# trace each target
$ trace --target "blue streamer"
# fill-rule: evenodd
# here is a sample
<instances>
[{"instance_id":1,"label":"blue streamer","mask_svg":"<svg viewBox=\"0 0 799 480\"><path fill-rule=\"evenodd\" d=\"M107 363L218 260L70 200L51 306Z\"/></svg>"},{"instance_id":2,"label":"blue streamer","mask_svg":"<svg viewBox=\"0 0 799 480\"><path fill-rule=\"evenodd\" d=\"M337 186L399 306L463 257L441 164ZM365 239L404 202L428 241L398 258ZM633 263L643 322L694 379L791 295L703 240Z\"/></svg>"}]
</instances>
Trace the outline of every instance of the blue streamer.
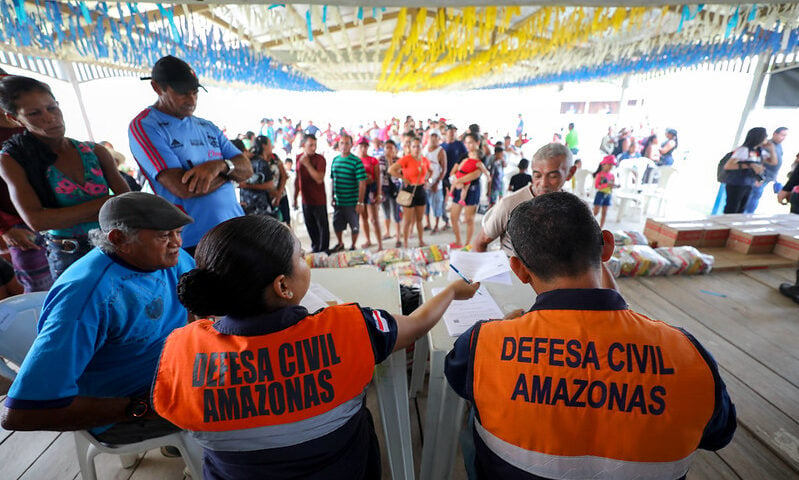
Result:
<instances>
[{"instance_id":1,"label":"blue streamer","mask_svg":"<svg viewBox=\"0 0 799 480\"><path fill-rule=\"evenodd\" d=\"M363 7L359 7L357 13L357 19L360 21L364 20L363 19Z\"/></svg>"},{"instance_id":2,"label":"blue streamer","mask_svg":"<svg viewBox=\"0 0 799 480\"><path fill-rule=\"evenodd\" d=\"M284 7L285 9L285 4L274 4L270 6L269 5L268 10L269 10L280 7Z\"/></svg>"},{"instance_id":3,"label":"blue streamer","mask_svg":"<svg viewBox=\"0 0 799 480\"><path fill-rule=\"evenodd\" d=\"M15 9L16 15L18 22L22 25L26 25L28 20L27 14L24 8L24 0L14 0Z\"/></svg>"},{"instance_id":4,"label":"blue streamer","mask_svg":"<svg viewBox=\"0 0 799 480\"><path fill-rule=\"evenodd\" d=\"M328 6L326 5L324 5L322 9L322 21L323 25L326 25L327 16L327 12Z\"/></svg>"},{"instance_id":5,"label":"blue streamer","mask_svg":"<svg viewBox=\"0 0 799 480\"><path fill-rule=\"evenodd\" d=\"M737 6L735 12L731 17L728 22L725 33L725 38L729 37L733 29L737 26L740 6Z\"/></svg>"},{"instance_id":6,"label":"blue streamer","mask_svg":"<svg viewBox=\"0 0 799 480\"><path fill-rule=\"evenodd\" d=\"M312 24L311 13L311 9L310 5L308 9L306 12L306 21L308 32L308 38L310 42L314 41L313 34Z\"/></svg>"},{"instance_id":7,"label":"blue streamer","mask_svg":"<svg viewBox=\"0 0 799 480\"><path fill-rule=\"evenodd\" d=\"M753 4L750 8L750 13L747 21L751 22L756 19L757 8L757 4Z\"/></svg>"},{"instance_id":8,"label":"blue streamer","mask_svg":"<svg viewBox=\"0 0 799 480\"><path fill-rule=\"evenodd\" d=\"M799 29L793 29L789 35L790 40L785 49L781 49L782 33L757 27L752 33L716 44L701 43L686 45L669 45L658 51L652 51L640 56L639 60L631 60L627 58L599 65L585 66L568 71L553 73L511 83L503 83L487 87L484 89L515 88L569 82L583 82L626 74L644 73L653 71L690 66L711 62L731 61L764 53L788 52L799 46Z\"/></svg>"},{"instance_id":9,"label":"blue streamer","mask_svg":"<svg viewBox=\"0 0 799 480\"><path fill-rule=\"evenodd\" d=\"M86 24L88 25L92 25L93 21L91 17L91 15L86 5L83 1L79 1L79 8Z\"/></svg>"},{"instance_id":10,"label":"blue streamer","mask_svg":"<svg viewBox=\"0 0 799 480\"><path fill-rule=\"evenodd\" d=\"M173 39L175 43L181 43L181 38L177 28L174 21L173 11L172 7L168 10L163 7L162 4L158 3L157 6L161 15L165 17L170 25Z\"/></svg>"}]
</instances>

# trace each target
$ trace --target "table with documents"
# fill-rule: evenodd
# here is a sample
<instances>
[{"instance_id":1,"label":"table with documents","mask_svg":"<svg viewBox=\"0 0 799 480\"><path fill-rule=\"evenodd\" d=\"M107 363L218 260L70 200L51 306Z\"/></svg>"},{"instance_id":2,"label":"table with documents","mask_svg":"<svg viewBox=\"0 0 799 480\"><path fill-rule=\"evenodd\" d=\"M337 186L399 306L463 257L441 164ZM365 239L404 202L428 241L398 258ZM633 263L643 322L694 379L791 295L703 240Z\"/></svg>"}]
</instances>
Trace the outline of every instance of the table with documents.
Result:
<instances>
[{"instance_id":1,"label":"table with documents","mask_svg":"<svg viewBox=\"0 0 799 480\"><path fill-rule=\"evenodd\" d=\"M445 357L452 348L457 337L451 336L444 321L439 321L426 337L415 343L420 353L414 359L410 394L414 396L421 389L424 373L423 355L429 347L430 366L427 403L424 427L424 440L422 452L420 480L443 480L450 478L454 460L458 446L459 433L462 427L462 420L466 402L451 389L444 375L444 365ZM481 283L481 287L499 307L503 316L517 309L527 310L535 303L536 294L529 285L521 283L511 271L511 284L485 282ZM444 287L452 281L442 278L423 283L422 300L432 298L434 290ZM476 299L480 301L489 299Z\"/></svg>"},{"instance_id":2,"label":"table with documents","mask_svg":"<svg viewBox=\"0 0 799 480\"><path fill-rule=\"evenodd\" d=\"M381 422L383 426L389 466L393 479L413 480L414 476L413 457L411 439L406 358L404 350L391 354L384 362L376 366L373 381L377 391ZM325 304L335 304L338 299L345 303L356 302L365 307L379 308L395 314L401 313L400 292L397 279L372 267L311 269L311 285L308 298L303 299L302 304L309 307Z\"/></svg>"}]
</instances>

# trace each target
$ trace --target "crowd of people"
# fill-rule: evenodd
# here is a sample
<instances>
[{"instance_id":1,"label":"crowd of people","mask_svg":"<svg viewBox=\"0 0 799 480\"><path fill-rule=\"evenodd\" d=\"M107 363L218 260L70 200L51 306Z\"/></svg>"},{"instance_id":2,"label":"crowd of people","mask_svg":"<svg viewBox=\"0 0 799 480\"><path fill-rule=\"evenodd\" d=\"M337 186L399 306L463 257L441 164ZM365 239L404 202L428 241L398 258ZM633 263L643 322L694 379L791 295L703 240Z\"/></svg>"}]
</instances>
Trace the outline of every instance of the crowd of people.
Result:
<instances>
[{"instance_id":1,"label":"crowd of people","mask_svg":"<svg viewBox=\"0 0 799 480\"><path fill-rule=\"evenodd\" d=\"M301 206L313 252L336 252L345 249L384 247L384 241L395 239L394 247L409 246L415 230L418 246L425 246L424 232L436 233L452 228L455 238L452 247L459 248L470 244L474 236L475 216L482 198L490 208L507 193L521 189L533 181L530 175L518 175L511 186L506 186L505 173L510 158L518 159L516 164L529 165L529 161L521 157L520 147L528 141L520 136L514 143L509 135L494 141L474 123L460 136L457 127L443 118L427 120L427 125L408 116L402 125L397 117L379 127L377 123L349 132L343 128L335 132L328 123L327 129L321 130L310 122L303 128L302 123L293 124L290 118L278 119L277 129L273 119L264 118L259 132L240 133L234 141L249 156L260 150L259 145L269 144L270 154L274 145L279 145L285 160L279 178L291 175L295 210ZM285 196L285 187L270 183L270 176L259 176L257 181L249 180L239 185L248 192L242 194L242 203L255 204L254 196L259 196L263 204L276 204L281 195ZM325 222L329 186L332 206L332 223L337 244L331 246L329 227ZM290 224L291 216L282 209L260 209L257 213L270 215ZM343 234L349 227L351 243L345 246ZM333 159L329 163L321 151ZM364 243L358 245L363 230Z\"/></svg>"},{"instance_id":2,"label":"crowd of people","mask_svg":"<svg viewBox=\"0 0 799 480\"><path fill-rule=\"evenodd\" d=\"M0 105L15 128L0 153L0 173L9 191L2 212L13 216L9 246L30 254L14 260L28 289L51 282L39 322L39 333L6 398L1 425L10 430L88 430L99 441L111 444L131 443L185 429L204 450L203 477L211 479L286 478L375 479L381 476L379 447L365 397L376 364L420 338L439 320L452 301L472 298L480 284L455 281L406 316L351 303L309 312L299 304L309 289L311 275L303 247L290 228L290 204L301 208L314 253L355 249L362 226L366 245L381 248L394 221L397 246L408 246L412 229L423 246L425 228L453 228L456 247L470 243L479 252L498 238L516 276L538 294L531 311L504 321L480 322L458 339L446 362L447 381L474 406L469 430L477 453L469 461L480 478L590 478L609 471L626 476L684 478L695 448L717 450L730 442L736 428L735 410L711 354L691 335L631 311L623 299L605 262L614 250L614 235L601 229L582 199L560 191L574 170L580 146L574 124L564 142L543 144L528 161L520 158L510 194L504 195L504 169L524 138L521 115L515 143L509 137L493 142L473 124L459 137L457 127L439 118L423 129L411 118L353 134L263 119L261 132L231 141L210 121L194 116L201 84L189 64L169 55L155 63L149 83L157 99L129 122L130 147L145 181L157 195L131 190L107 147L67 138L59 104L46 84L19 75L0 78ZM652 338L659 338L657 372L637 371L618 362L625 348L651 348ZM480 178L487 179L490 213L476 236L474 220L481 196ZM678 141L674 130L658 148L661 162L668 161ZM602 144L626 153L632 140L622 135ZM337 243L330 247L327 177L331 183L333 229ZM336 152L330 163L316 150L321 140ZM565 364L582 373L570 382L560 376ZM292 156L280 161L275 145ZM351 243L346 246L343 234L349 227ZM607 442L612 435L628 441Z\"/></svg>"}]
</instances>

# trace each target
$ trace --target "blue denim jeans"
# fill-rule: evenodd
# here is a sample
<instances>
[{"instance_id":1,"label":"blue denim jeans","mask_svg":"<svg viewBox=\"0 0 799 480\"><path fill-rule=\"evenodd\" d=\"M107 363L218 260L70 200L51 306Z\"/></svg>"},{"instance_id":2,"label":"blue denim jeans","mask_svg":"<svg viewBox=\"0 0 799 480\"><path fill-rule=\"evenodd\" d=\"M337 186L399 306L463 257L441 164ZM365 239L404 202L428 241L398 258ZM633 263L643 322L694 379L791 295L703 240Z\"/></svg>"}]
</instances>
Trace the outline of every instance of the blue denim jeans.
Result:
<instances>
[{"instance_id":1,"label":"blue denim jeans","mask_svg":"<svg viewBox=\"0 0 799 480\"><path fill-rule=\"evenodd\" d=\"M766 186L771 182L766 180L762 185L758 186L753 186L745 207L743 213L746 213L750 214L755 212L759 204L759 201L764 191Z\"/></svg>"},{"instance_id":2,"label":"blue denim jeans","mask_svg":"<svg viewBox=\"0 0 799 480\"><path fill-rule=\"evenodd\" d=\"M53 280L55 280L71 265L91 250L92 248L87 236L79 236L72 238L67 238L55 237L46 233L47 258Z\"/></svg>"}]
</instances>

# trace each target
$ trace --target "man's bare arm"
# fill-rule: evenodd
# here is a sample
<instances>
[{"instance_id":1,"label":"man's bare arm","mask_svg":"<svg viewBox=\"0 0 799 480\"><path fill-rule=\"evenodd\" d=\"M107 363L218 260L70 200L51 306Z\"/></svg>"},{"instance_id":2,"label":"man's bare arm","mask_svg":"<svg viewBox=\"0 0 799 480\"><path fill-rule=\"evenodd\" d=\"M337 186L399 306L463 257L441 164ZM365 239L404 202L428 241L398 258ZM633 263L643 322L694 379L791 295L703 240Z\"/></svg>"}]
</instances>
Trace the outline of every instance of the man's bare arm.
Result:
<instances>
[{"instance_id":1,"label":"man's bare arm","mask_svg":"<svg viewBox=\"0 0 799 480\"><path fill-rule=\"evenodd\" d=\"M4 409L2 419L2 428L9 430L32 431L37 430L60 431L74 431L130 420L125 412L132 399L127 397L113 398L75 397L71 404L65 407L46 409ZM157 418L156 414L151 412L146 418Z\"/></svg>"}]
</instances>

